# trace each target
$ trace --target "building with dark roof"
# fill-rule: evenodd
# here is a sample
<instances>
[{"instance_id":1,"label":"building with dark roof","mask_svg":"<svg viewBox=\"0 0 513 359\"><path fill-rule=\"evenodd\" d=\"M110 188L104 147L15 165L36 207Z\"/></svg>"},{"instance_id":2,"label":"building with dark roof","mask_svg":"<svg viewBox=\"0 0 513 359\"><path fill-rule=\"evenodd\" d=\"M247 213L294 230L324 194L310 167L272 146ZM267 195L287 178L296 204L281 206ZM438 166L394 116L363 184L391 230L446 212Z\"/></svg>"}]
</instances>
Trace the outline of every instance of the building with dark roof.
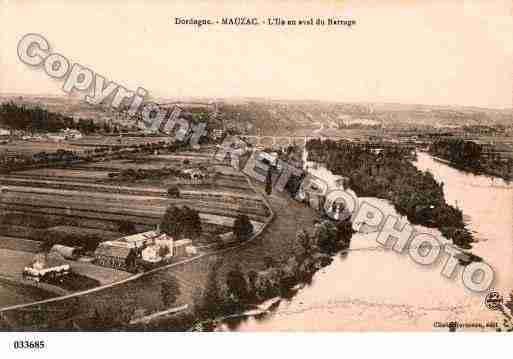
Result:
<instances>
[{"instance_id":1,"label":"building with dark roof","mask_svg":"<svg viewBox=\"0 0 513 359\"><path fill-rule=\"evenodd\" d=\"M99 265L116 269L123 270L129 270L133 268L137 256L135 250L131 248L120 246L114 246L107 242L102 242L97 248L95 252L95 263Z\"/></svg>"}]
</instances>

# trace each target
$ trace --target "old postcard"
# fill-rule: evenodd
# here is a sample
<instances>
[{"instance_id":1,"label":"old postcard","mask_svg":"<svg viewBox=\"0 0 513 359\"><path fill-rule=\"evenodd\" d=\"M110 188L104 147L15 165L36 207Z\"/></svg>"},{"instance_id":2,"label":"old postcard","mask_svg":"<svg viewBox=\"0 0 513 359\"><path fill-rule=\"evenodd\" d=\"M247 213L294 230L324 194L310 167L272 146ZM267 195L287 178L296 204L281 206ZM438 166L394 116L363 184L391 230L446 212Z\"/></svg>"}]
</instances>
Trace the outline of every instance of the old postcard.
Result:
<instances>
[{"instance_id":1,"label":"old postcard","mask_svg":"<svg viewBox=\"0 0 513 359\"><path fill-rule=\"evenodd\" d=\"M0 9L0 330L6 332L78 331L251 332L315 331L414 332L508 332L513 330L513 2L504 0L404 1L399 0L365 1L337 0L301 1L125 1L3 0ZM45 341L36 339L12 341L14 349L44 349Z\"/></svg>"}]
</instances>

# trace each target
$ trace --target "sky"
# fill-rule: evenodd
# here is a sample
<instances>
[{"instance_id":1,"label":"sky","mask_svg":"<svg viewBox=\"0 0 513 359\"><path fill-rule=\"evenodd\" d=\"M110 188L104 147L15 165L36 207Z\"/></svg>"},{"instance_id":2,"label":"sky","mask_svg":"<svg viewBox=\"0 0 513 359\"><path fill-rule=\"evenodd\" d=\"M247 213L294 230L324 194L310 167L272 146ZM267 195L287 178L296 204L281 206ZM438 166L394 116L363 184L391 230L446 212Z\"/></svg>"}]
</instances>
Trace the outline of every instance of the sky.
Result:
<instances>
[{"instance_id":1,"label":"sky","mask_svg":"<svg viewBox=\"0 0 513 359\"><path fill-rule=\"evenodd\" d=\"M437 105L461 105L494 108L512 108L513 93L513 2L509 0L436 0L418 1L396 0L364 1L330 0L306 1L218 1L100 0L56 1L0 0L0 93L64 94L61 89L63 81L52 79L40 68L31 68L17 58L18 41L27 33L42 34L50 44L50 52L56 52L131 90L141 86L154 98L197 97L221 98L232 97L262 97L349 102L390 102ZM270 26L207 26L175 25L174 17L215 19L234 16L256 17L260 20L270 17L293 19L316 17L354 19L357 23L354 27Z\"/></svg>"}]
</instances>

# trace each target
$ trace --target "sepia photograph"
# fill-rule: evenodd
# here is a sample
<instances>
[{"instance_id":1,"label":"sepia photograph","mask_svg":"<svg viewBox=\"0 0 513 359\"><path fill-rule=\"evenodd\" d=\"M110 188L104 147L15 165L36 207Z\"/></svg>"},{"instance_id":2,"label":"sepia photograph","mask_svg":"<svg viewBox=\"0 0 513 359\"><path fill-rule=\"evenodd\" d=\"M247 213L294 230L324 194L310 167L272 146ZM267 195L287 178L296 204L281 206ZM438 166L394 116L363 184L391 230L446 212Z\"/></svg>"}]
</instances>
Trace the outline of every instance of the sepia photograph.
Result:
<instances>
[{"instance_id":1,"label":"sepia photograph","mask_svg":"<svg viewBox=\"0 0 513 359\"><path fill-rule=\"evenodd\" d=\"M243 333L295 333L288 340L304 341L301 333L323 332L350 333L455 333L504 333L513 331L513 2L509 0L446 0L191 1L132 0L124 1L5 0L0 3L0 323L9 352L47 350L47 333L67 334L114 333L128 342L160 333L224 332L219 338Z\"/></svg>"}]
</instances>

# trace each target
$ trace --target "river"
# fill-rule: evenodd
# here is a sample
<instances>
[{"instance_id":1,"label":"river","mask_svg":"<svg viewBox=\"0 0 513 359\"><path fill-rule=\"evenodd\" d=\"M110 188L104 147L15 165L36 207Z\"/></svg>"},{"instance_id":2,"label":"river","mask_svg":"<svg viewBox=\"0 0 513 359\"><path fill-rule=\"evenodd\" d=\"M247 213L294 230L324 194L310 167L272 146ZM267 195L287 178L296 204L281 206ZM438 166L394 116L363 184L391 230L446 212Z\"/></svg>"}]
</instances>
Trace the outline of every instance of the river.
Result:
<instances>
[{"instance_id":1,"label":"river","mask_svg":"<svg viewBox=\"0 0 513 359\"><path fill-rule=\"evenodd\" d=\"M335 256L333 263L315 274L312 283L299 290L291 299L283 300L266 314L255 317L232 320L221 325L219 330L249 331L335 331L339 330L362 331L394 331L398 330L417 331L434 330L445 331L449 329L436 327L434 323L454 321L464 324L485 324L489 322L503 322L499 314L486 308L483 303L484 295L475 294L464 287L461 280L461 267L453 278L447 279L440 274L444 260L431 266L419 266L406 254L399 254L382 248L375 242L373 233L356 233L353 237L349 254ZM465 173L437 161L427 154L419 153L415 165L422 170L430 170L438 181L443 181L445 194L448 203L455 204L462 209L469 227L479 242L473 245L473 252L482 257L493 267L496 275L495 288L505 296L513 289L513 187L497 179ZM368 199L391 214L396 211L384 200ZM441 237L438 231L415 226L416 230L421 229Z\"/></svg>"}]
</instances>

